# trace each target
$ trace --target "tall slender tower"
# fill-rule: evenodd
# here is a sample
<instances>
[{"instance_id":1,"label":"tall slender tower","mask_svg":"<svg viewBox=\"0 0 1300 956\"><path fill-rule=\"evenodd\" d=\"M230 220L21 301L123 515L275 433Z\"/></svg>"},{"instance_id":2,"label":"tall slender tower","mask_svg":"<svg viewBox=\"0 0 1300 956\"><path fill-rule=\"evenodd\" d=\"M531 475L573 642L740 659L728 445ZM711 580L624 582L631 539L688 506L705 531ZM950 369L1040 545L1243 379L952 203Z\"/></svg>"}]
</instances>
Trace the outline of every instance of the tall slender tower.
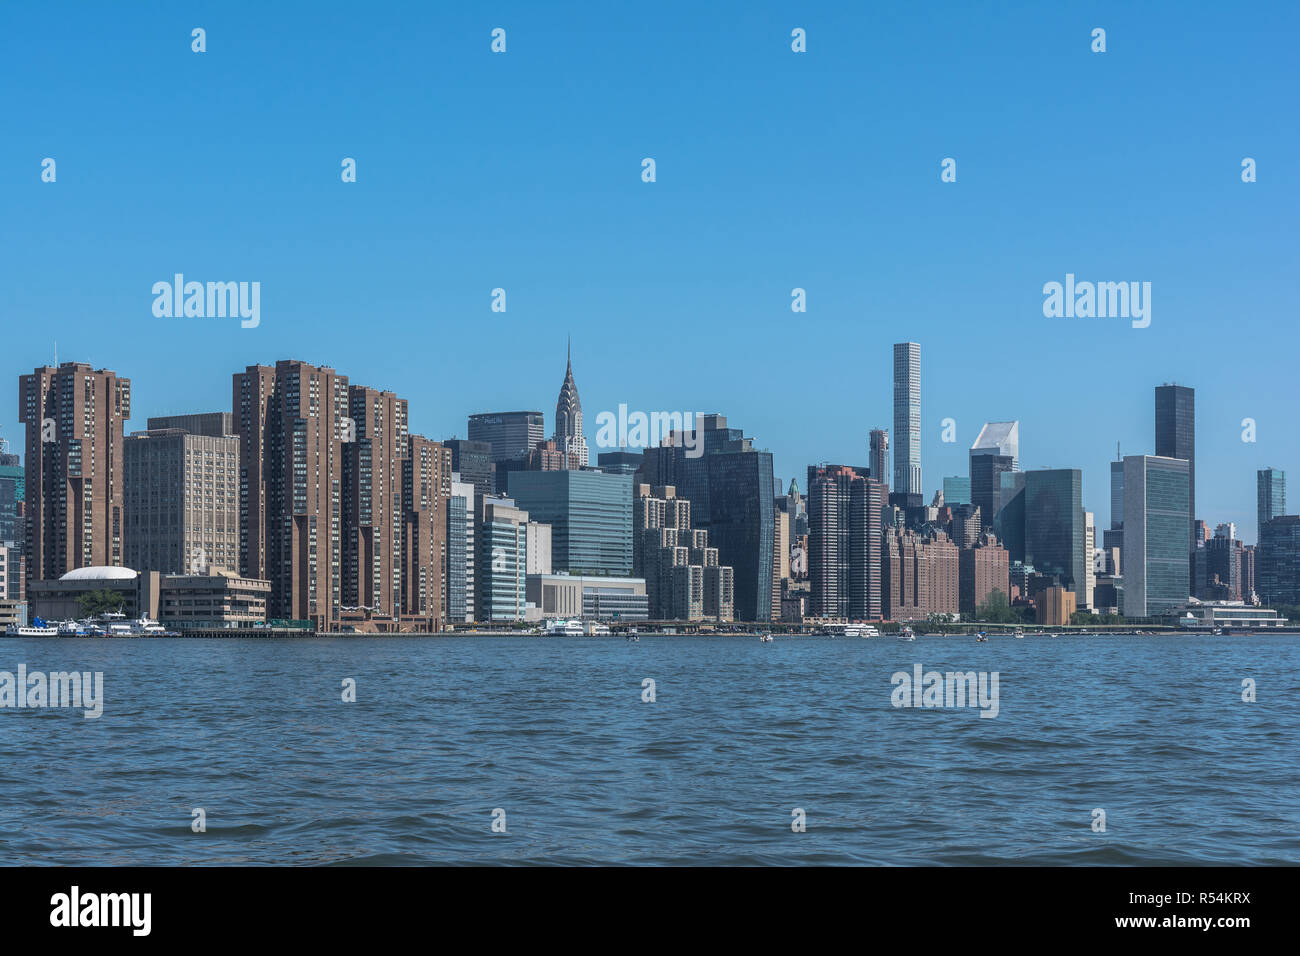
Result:
<instances>
[{"instance_id":1,"label":"tall slender tower","mask_svg":"<svg viewBox=\"0 0 1300 956\"><path fill-rule=\"evenodd\" d=\"M906 495L905 504L909 506L920 506L923 502L921 455L921 358L920 345L912 341L893 345L894 439L895 443L893 492L897 495Z\"/></svg>"},{"instance_id":2,"label":"tall slender tower","mask_svg":"<svg viewBox=\"0 0 1300 956\"><path fill-rule=\"evenodd\" d=\"M1194 551L1196 547L1195 538L1195 396L1193 388L1179 385L1166 384L1155 388L1155 456L1187 460L1188 464L1188 526L1189 550Z\"/></svg>"},{"instance_id":3,"label":"tall slender tower","mask_svg":"<svg viewBox=\"0 0 1300 956\"><path fill-rule=\"evenodd\" d=\"M56 368L45 366L20 377L18 402L21 421L26 425L25 485L26 507L25 557L27 581L51 580L80 567L123 564L123 422L130 417L131 381L108 370L93 370L89 364L66 362Z\"/></svg>"},{"instance_id":4,"label":"tall slender tower","mask_svg":"<svg viewBox=\"0 0 1300 956\"><path fill-rule=\"evenodd\" d=\"M566 462L576 461L578 467L587 467L589 460L588 451L583 430L583 419L581 403L572 372L570 348L566 357L566 374L557 400L554 439L558 448L566 454Z\"/></svg>"}]
</instances>

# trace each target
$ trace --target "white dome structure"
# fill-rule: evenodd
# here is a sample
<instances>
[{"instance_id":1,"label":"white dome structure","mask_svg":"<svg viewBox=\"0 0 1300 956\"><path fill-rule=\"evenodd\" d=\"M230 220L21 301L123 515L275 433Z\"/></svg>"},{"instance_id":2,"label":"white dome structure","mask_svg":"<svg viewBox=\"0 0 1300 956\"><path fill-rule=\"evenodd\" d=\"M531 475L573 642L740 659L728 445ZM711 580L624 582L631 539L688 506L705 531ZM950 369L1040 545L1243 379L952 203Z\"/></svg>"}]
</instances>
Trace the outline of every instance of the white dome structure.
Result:
<instances>
[{"instance_id":1,"label":"white dome structure","mask_svg":"<svg viewBox=\"0 0 1300 956\"><path fill-rule=\"evenodd\" d=\"M138 577L138 572L128 568L115 566L90 566L72 570L62 575L59 580L64 581L132 580Z\"/></svg>"}]
</instances>

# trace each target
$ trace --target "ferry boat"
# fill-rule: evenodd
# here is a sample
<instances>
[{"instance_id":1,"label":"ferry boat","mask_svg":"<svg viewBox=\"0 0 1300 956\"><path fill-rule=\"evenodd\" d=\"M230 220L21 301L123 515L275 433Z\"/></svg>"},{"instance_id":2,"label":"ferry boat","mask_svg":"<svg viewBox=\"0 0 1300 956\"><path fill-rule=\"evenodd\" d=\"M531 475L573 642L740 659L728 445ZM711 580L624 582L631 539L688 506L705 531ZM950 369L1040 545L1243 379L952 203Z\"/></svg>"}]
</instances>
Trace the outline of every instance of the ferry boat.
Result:
<instances>
[{"instance_id":1,"label":"ferry boat","mask_svg":"<svg viewBox=\"0 0 1300 956\"><path fill-rule=\"evenodd\" d=\"M871 624L850 624L845 627L843 632L843 636L847 637L870 638L879 637L880 633L876 627Z\"/></svg>"},{"instance_id":2,"label":"ferry boat","mask_svg":"<svg viewBox=\"0 0 1300 956\"><path fill-rule=\"evenodd\" d=\"M547 636L584 636L584 631L582 621L578 619L559 619L547 623L545 632Z\"/></svg>"},{"instance_id":3,"label":"ferry boat","mask_svg":"<svg viewBox=\"0 0 1300 956\"><path fill-rule=\"evenodd\" d=\"M50 624L39 617L35 617L30 625L10 625L5 632L6 636L33 637L57 636L59 632L58 627Z\"/></svg>"}]
</instances>

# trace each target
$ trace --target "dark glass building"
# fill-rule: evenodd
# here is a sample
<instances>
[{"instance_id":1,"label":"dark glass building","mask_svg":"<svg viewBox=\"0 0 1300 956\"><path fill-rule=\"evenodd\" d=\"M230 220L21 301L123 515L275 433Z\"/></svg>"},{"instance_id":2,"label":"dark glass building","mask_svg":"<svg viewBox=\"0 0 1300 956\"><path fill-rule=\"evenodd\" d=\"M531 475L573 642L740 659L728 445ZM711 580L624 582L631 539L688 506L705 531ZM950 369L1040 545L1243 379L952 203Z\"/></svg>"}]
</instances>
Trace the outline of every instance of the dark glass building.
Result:
<instances>
[{"instance_id":1,"label":"dark glass building","mask_svg":"<svg viewBox=\"0 0 1300 956\"><path fill-rule=\"evenodd\" d=\"M1256 589L1262 602L1271 605L1300 605L1300 516L1286 515L1273 518L1264 524L1260 531L1255 570Z\"/></svg>"},{"instance_id":2,"label":"dark glass building","mask_svg":"<svg viewBox=\"0 0 1300 956\"><path fill-rule=\"evenodd\" d=\"M1189 551L1195 550L1195 396L1194 389L1184 386L1167 384L1155 388L1155 456L1182 459L1188 461L1188 521Z\"/></svg>"},{"instance_id":3,"label":"dark glass building","mask_svg":"<svg viewBox=\"0 0 1300 956\"><path fill-rule=\"evenodd\" d=\"M1272 468L1257 471L1257 541L1262 533L1265 524L1272 519L1286 514L1286 493L1285 472Z\"/></svg>"},{"instance_id":4,"label":"dark glass building","mask_svg":"<svg viewBox=\"0 0 1300 956\"><path fill-rule=\"evenodd\" d=\"M1012 456L972 450L969 457L970 483L969 503L979 507L986 523L991 521L997 514L1000 506L1002 475L1014 472L1016 461Z\"/></svg>"},{"instance_id":5,"label":"dark glass building","mask_svg":"<svg viewBox=\"0 0 1300 956\"><path fill-rule=\"evenodd\" d=\"M1086 572L1086 520L1082 502L1082 475L1080 469L1051 469L1025 472L1025 561L1033 565L1039 574L1054 579L1055 583L1081 597L1085 594Z\"/></svg>"},{"instance_id":6,"label":"dark glass building","mask_svg":"<svg viewBox=\"0 0 1300 956\"><path fill-rule=\"evenodd\" d=\"M644 454L640 451L613 451L599 453L597 459L599 468L607 473L615 474L632 475L640 468L644 459Z\"/></svg>"},{"instance_id":7,"label":"dark glass building","mask_svg":"<svg viewBox=\"0 0 1300 956\"><path fill-rule=\"evenodd\" d=\"M718 549L720 564L734 568L734 611L737 621L770 621L772 610L775 500L771 492L773 484L773 466L771 453L747 449L717 452L707 456L710 511L708 527L710 544Z\"/></svg>"},{"instance_id":8,"label":"dark glass building","mask_svg":"<svg viewBox=\"0 0 1300 956\"><path fill-rule=\"evenodd\" d=\"M1026 501L1025 496L1026 472L1009 472L1001 475L1000 507L993 519L994 532L1007 550L1011 561L1026 563ZM988 527L987 518L982 518L982 527Z\"/></svg>"}]
</instances>

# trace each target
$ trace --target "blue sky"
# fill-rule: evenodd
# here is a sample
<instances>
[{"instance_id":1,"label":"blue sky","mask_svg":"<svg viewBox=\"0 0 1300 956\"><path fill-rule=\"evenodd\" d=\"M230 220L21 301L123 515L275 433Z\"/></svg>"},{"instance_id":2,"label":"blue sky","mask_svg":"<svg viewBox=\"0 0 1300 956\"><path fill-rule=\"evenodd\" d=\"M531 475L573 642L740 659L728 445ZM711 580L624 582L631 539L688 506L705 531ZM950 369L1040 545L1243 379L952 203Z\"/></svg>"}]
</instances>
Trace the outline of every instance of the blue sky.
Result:
<instances>
[{"instance_id":1,"label":"blue sky","mask_svg":"<svg viewBox=\"0 0 1300 956\"><path fill-rule=\"evenodd\" d=\"M775 456L775 472L787 481L818 460L865 463L868 429L891 424L891 343L922 343L925 489L966 471L966 451L984 420L1020 418L1022 467L1082 467L1086 506L1108 520L1108 464L1119 441L1125 453L1153 452L1153 386L1171 380L1197 388L1198 514L1254 540L1256 468L1300 469L1295 413L1297 260L1296 4L1235 7L1209 3L797 4L751 3L562 4L6 3L0 11L6 119L0 141L1 434L18 444L17 376L53 359L88 361L134 379L134 429L150 415L230 408L230 373L287 356L334 366L355 382L393 390L410 400L413 428L436 439L462 435L470 412L537 407L552 422L569 334L591 443L601 409L721 411ZM261 326L243 330L236 319L155 319L151 286L178 271L190 279L261 281ZM1152 326L1135 330L1123 319L1045 319L1042 286L1069 273L1088 280L1152 282ZM357 159L357 183L340 182L341 158ZM808 312L791 313L791 288L807 289ZM957 183L940 183L942 158L957 159ZM191 53L191 28L207 29L207 53ZM507 53L489 51L492 28L507 29ZM807 30L808 53L790 51L792 28ZM1258 161L1258 183L1240 182L1245 156ZM1092 28L1107 30L1107 53L1090 52ZM507 289L507 313L489 310L494 287ZM42 158L57 160L57 182L41 183ZM641 182L642 158L656 159L657 183ZM941 421L955 418L957 443L941 442ZM1240 440L1245 417L1257 421L1257 443Z\"/></svg>"}]
</instances>

